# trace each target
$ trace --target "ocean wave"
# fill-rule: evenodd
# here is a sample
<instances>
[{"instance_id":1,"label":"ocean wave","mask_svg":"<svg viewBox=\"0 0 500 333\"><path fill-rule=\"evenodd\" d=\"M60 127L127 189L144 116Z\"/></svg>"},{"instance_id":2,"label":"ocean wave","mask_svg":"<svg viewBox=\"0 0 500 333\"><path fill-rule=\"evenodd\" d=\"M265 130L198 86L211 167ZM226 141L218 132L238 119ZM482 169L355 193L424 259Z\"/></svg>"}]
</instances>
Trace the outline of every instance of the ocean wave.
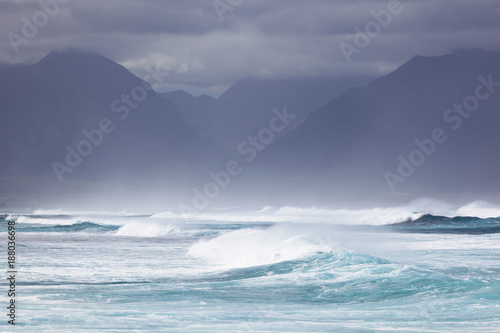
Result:
<instances>
[{"instance_id":1,"label":"ocean wave","mask_svg":"<svg viewBox=\"0 0 500 333\"><path fill-rule=\"evenodd\" d=\"M490 203L483 201L476 201L461 207L456 211L455 216L466 216L483 218L483 219L487 218L491 218L500 217L500 206L494 205Z\"/></svg>"},{"instance_id":2,"label":"ocean wave","mask_svg":"<svg viewBox=\"0 0 500 333\"><path fill-rule=\"evenodd\" d=\"M273 232L272 229L261 230L257 229L243 229L230 232L209 240L201 240L190 248L188 254L196 258L204 259L210 264L224 269L239 268L273 264L286 261L295 260L319 253L331 252L332 248L312 241L301 235L287 235L287 233L277 232Z\"/></svg>"},{"instance_id":3,"label":"ocean wave","mask_svg":"<svg viewBox=\"0 0 500 333\"><path fill-rule=\"evenodd\" d=\"M9 216L10 219L15 219L17 223L30 224L58 225L71 225L82 222L82 218L68 216L64 215L55 216L33 215L22 215L20 216Z\"/></svg>"},{"instance_id":4,"label":"ocean wave","mask_svg":"<svg viewBox=\"0 0 500 333\"><path fill-rule=\"evenodd\" d=\"M353 225L388 225L407 221L416 220L427 214L438 216L454 217L459 216L470 216L483 218L500 216L500 207L486 202L473 202L463 206L458 206L430 198L421 198L404 205L389 207L378 207L362 209L332 209L312 207L306 208L288 206L280 207L267 206L257 210L241 210L211 211L184 213L179 213L168 211L151 215L151 218L178 222L183 221L241 222L246 223L254 223L265 222L278 223L282 222L303 223L338 224Z\"/></svg>"},{"instance_id":5,"label":"ocean wave","mask_svg":"<svg viewBox=\"0 0 500 333\"><path fill-rule=\"evenodd\" d=\"M24 232L79 232L96 233L111 232L117 230L118 226L104 225L88 222L78 222L70 225L45 225L35 226L33 225L20 229Z\"/></svg>"},{"instance_id":6,"label":"ocean wave","mask_svg":"<svg viewBox=\"0 0 500 333\"><path fill-rule=\"evenodd\" d=\"M389 260L336 246L328 246L317 241L314 234L303 234L293 225L290 231L277 226L266 229L243 229L227 233L209 240L202 240L192 245L188 252L193 257L206 262L205 272L196 277L206 283L214 282L218 283L247 280L243 285L250 295L255 290L259 290L261 299L268 303L278 299L284 302L302 304L307 303L346 304L384 301L388 299L406 298L413 295L427 295L432 298L437 295L482 290L490 285L490 281L480 278L469 278L465 279L453 278L436 270L425 269L414 265ZM230 289L233 284L223 284L226 297L233 297Z\"/></svg>"},{"instance_id":7,"label":"ocean wave","mask_svg":"<svg viewBox=\"0 0 500 333\"><path fill-rule=\"evenodd\" d=\"M36 225L45 225L58 226L56 225L66 226L84 223L91 223L103 226L122 226L129 222L132 217L116 216L94 216L90 214L74 215L49 215L51 214L42 215L32 213L34 214L12 214L7 216L6 220L14 220L21 225L25 224ZM149 216L142 216L142 218L149 218Z\"/></svg>"},{"instance_id":8,"label":"ocean wave","mask_svg":"<svg viewBox=\"0 0 500 333\"><path fill-rule=\"evenodd\" d=\"M154 223L148 222L144 223L138 222L129 222L122 226L116 231L115 236L141 237L159 237L167 235L177 230L176 226L158 223Z\"/></svg>"},{"instance_id":9,"label":"ocean wave","mask_svg":"<svg viewBox=\"0 0 500 333\"><path fill-rule=\"evenodd\" d=\"M56 215L79 216L141 216L145 215L149 216L151 214L146 214L131 212L127 210L117 211L89 211L91 210L83 211L76 211L60 209L51 209L53 210L45 209L37 209L30 214L35 215Z\"/></svg>"},{"instance_id":10,"label":"ocean wave","mask_svg":"<svg viewBox=\"0 0 500 333\"><path fill-rule=\"evenodd\" d=\"M376 208L360 210L339 209L335 210L319 208L303 208L286 206L277 208L267 206L259 210L254 211L207 212L198 214L193 213L187 214L178 214L170 211L151 215L152 218L176 221L201 221L224 222L259 223L283 223L287 222L296 223L311 223L363 225L378 225L395 223L417 218L424 215L414 211L410 208L404 207Z\"/></svg>"},{"instance_id":11,"label":"ocean wave","mask_svg":"<svg viewBox=\"0 0 500 333\"><path fill-rule=\"evenodd\" d=\"M416 200L404 205L388 207L378 207L362 209L350 209L346 208L336 209L321 208L315 207L305 208L288 206L280 207L267 206L256 210L248 210L239 209L184 213L168 211L151 215L136 215L123 211L118 213L114 212L75 212L60 210L37 210L31 213L20 213L7 215L7 219L15 219L20 223L63 225L70 225L84 221L106 225L126 225L133 217L137 220L155 222L167 222L174 225L183 222L250 223L290 223L348 225L390 225L410 221L415 221L427 215L442 216L451 218L462 216L484 218L500 217L500 207L487 202L478 201L459 206L436 200L423 198ZM148 229L160 230L158 226L152 226Z\"/></svg>"},{"instance_id":12,"label":"ocean wave","mask_svg":"<svg viewBox=\"0 0 500 333\"><path fill-rule=\"evenodd\" d=\"M467 234L479 234L477 235L487 234L500 233L500 218L485 218L460 216L454 217L436 216L428 214L415 220L389 225L396 230L409 232L430 233Z\"/></svg>"}]
</instances>

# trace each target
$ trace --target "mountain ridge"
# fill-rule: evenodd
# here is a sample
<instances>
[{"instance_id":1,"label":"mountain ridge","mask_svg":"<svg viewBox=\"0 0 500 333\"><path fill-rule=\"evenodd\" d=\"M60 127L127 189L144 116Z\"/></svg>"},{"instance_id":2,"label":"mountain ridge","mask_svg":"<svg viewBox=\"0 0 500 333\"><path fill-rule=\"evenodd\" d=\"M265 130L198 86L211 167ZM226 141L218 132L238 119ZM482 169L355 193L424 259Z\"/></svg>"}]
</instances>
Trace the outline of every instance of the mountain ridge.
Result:
<instances>
[{"instance_id":1,"label":"mountain ridge","mask_svg":"<svg viewBox=\"0 0 500 333\"><path fill-rule=\"evenodd\" d=\"M500 182L498 175L493 170L500 165L500 160L491 153L500 142L493 125L500 123L500 115L494 111L499 108L500 92L492 93L489 99L480 102L483 110L464 120L465 126L455 132L443 118L448 109L474 95L478 85L492 73L494 82L500 81L499 67L471 63L471 59L453 54L435 57L415 57L389 74L374 80L364 87L348 91L322 108L311 113L301 127L275 143L262 154L262 159L252 177L267 177L260 170L275 170L273 174L280 184L293 184L298 175L308 174L317 179L315 185L297 184L297 188L313 188L321 185L336 189L340 192L392 194L384 176L385 171L397 172L399 155L406 157L417 148L414 141L428 139L433 129L442 127L449 136L448 142L438 145L438 152L428 157L422 166L414 167L415 171L403 183L399 183L396 192L408 192L416 195L437 195L470 189L478 192L493 193ZM464 171L457 170L456 165L460 165Z\"/></svg>"},{"instance_id":2,"label":"mountain ridge","mask_svg":"<svg viewBox=\"0 0 500 333\"><path fill-rule=\"evenodd\" d=\"M495 111L500 108L500 93L492 91L489 97L480 101L479 110L459 119L453 105L467 102L480 89L497 89L496 82L500 81L500 66L497 53L484 51L465 51L434 57L415 56L392 72L375 79L357 77L350 80L326 78L264 79L246 78L236 83L218 99L207 96L196 97L182 91L157 94L148 83L135 76L124 67L98 54L87 54L73 50L66 52L52 52L35 64L0 70L0 106L4 111L0 116L0 151L5 161L2 166L0 184L4 190L43 188L50 182L56 188L71 184L76 191L84 184L111 183L146 190L152 184L169 190L191 193L192 186L202 186L213 173L231 160L239 161L245 172L221 194L221 198L261 198L280 197L284 204L288 199L308 201L304 197L340 200L359 196L392 198L399 193L411 193L415 196L436 195L465 192L494 193L500 182L497 172L500 162L493 152L500 142L497 130L500 117ZM270 120L285 109L294 118L283 131L275 132L270 142L257 149L255 161L247 162L241 148L251 149L264 131L269 135ZM405 166L413 171L406 177L400 175L402 159L409 160L426 143L428 148L435 129L442 129L447 142L438 142L420 166ZM386 176L388 172L400 180L391 186ZM74 157L84 151L84 146L93 151L87 156ZM20 176L22 186L13 181L13 175ZM74 167L68 164L68 155L72 155Z\"/></svg>"},{"instance_id":3,"label":"mountain ridge","mask_svg":"<svg viewBox=\"0 0 500 333\"><path fill-rule=\"evenodd\" d=\"M103 179L116 179L127 174L165 169L180 164L186 164L188 160L197 154L194 150L201 150L201 140L189 128L171 101L158 96L146 82L136 77L122 66L100 55L81 53L73 50L66 52L52 52L34 65L12 68L0 72L0 102L2 110L0 129L1 143L0 150L10 163L3 165L3 173L8 173L9 169L25 175L46 174L55 182L53 162L65 165L70 150L76 151L81 143L92 141L82 133L97 133L101 122L106 119L114 129L112 134L103 136L102 140L94 140L100 144L85 147L93 152L87 156L80 156L82 161L76 168L68 167L63 178L72 178L92 180ZM193 149L193 153L183 154Z\"/></svg>"}]
</instances>

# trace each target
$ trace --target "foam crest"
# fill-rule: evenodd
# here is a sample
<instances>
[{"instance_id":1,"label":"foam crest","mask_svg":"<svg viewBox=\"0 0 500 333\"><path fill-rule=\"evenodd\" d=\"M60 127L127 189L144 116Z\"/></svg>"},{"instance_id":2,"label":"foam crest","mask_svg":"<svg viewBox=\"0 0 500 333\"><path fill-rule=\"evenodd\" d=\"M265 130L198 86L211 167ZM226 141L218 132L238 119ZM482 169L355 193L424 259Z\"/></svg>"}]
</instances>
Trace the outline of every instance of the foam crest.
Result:
<instances>
[{"instance_id":1,"label":"foam crest","mask_svg":"<svg viewBox=\"0 0 500 333\"><path fill-rule=\"evenodd\" d=\"M413 208L405 206L401 207L380 208L376 208L360 210L340 209L336 210L317 208L303 208L286 206L278 208L268 206L256 211L205 212L198 214L191 213L187 214L178 214L171 212L165 212L152 215L152 218L176 221L202 221L225 222L273 222L277 223L282 222L305 223L342 224L374 225L391 224L421 217L422 213L415 212Z\"/></svg>"},{"instance_id":2,"label":"foam crest","mask_svg":"<svg viewBox=\"0 0 500 333\"><path fill-rule=\"evenodd\" d=\"M248 210L232 210L230 211L217 211L193 213L175 213L170 211L154 214L150 217L152 218L176 221L201 221L224 222L270 222L268 214L263 214L262 211Z\"/></svg>"},{"instance_id":3,"label":"foam crest","mask_svg":"<svg viewBox=\"0 0 500 333\"><path fill-rule=\"evenodd\" d=\"M426 214L451 217L458 216L475 216L483 218L500 216L500 207L484 202L474 202L461 207L430 198L422 198L403 205L388 207L378 207L362 209L330 209L313 207L309 208L291 207L293 206L276 207L266 206L259 210L237 210L183 213L177 213L169 211L152 215L151 218L175 221L201 221L250 223L255 222L274 222L313 223L347 225L382 225L393 224L417 219Z\"/></svg>"},{"instance_id":4,"label":"foam crest","mask_svg":"<svg viewBox=\"0 0 500 333\"><path fill-rule=\"evenodd\" d=\"M420 217L422 214L414 211L407 207L374 208L357 210L343 209L333 210L310 208L308 209L292 207L282 207L272 214L274 222L282 222L286 221L299 222L328 223L335 224L362 225L377 225L390 224Z\"/></svg>"},{"instance_id":5,"label":"foam crest","mask_svg":"<svg viewBox=\"0 0 500 333\"><path fill-rule=\"evenodd\" d=\"M500 207L487 202L481 201L476 201L461 207L457 210L455 216L473 216L481 218L491 218L500 217Z\"/></svg>"},{"instance_id":6,"label":"foam crest","mask_svg":"<svg viewBox=\"0 0 500 333\"><path fill-rule=\"evenodd\" d=\"M17 223L39 224L48 225L71 225L82 222L81 221L81 219L77 218L45 218L25 216L15 216L12 218L15 218Z\"/></svg>"},{"instance_id":7,"label":"foam crest","mask_svg":"<svg viewBox=\"0 0 500 333\"><path fill-rule=\"evenodd\" d=\"M144 223L136 222L129 222L120 227L115 234L117 236L142 237L159 237L164 236L174 231L177 227L170 225L166 224L145 222Z\"/></svg>"},{"instance_id":8,"label":"foam crest","mask_svg":"<svg viewBox=\"0 0 500 333\"><path fill-rule=\"evenodd\" d=\"M260 230L252 229L244 229L233 231L209 240L202 240L192 246L188 252L191 256L205 260L210 264L225 269L249 267L264 265L268 265L280 262L299 259L322 252L329 252L333 250L330 247L316 243L300 235L288 235L282 232L277 232L273 229Z\"/></svg>"},{"instance_id":9,"label":"foam crest","mask_svg":"<svg viewBox=\"0 0 500 333\"><path fill-rule=\"evenodd\" d=\"M141 215L139 214L130 212L126 210L116 212L110 211L74 211L58 209L49 210L45 209L39 209L32 212L33 215L57 215L90 216L106 216L110 217L117 216L130 216Z\"/></svg>"},{"instance_id":10,"label":"foam crest","mask_svg":"<svg viewBox=\"0 0 500 333\"><path fill-rule=\"evenodd\" d=\"M16 219L17 223L35 224L44 225L71 225L78 224L83 222L87 222L105 226L117 226L125 224L128 221L125 219L116 219L96 218L88 216L47 216L39 215L35 216L25 215L9 215L7 219Z\"/></svg>"}]
</instances>

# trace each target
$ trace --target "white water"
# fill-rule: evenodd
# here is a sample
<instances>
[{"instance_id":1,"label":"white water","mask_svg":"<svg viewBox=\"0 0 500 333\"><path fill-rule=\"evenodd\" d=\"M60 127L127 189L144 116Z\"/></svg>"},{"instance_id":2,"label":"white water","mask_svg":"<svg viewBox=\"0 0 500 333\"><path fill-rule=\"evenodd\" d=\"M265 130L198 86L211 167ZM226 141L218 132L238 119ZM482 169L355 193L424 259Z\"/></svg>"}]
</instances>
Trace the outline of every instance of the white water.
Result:
<instances>
[{"instance_id":1,"label":"white water","mask_svg":"<svg viewBox=\"0 0 500 333\"><path fill-rule=\"evenodd\" d=\"M239 210L192 213L181 214L170 211L154 214L151 218L175 221L203 221L226 222L270 222L277 223L281 222L338 224L343 225L387 225L416 219L425 214L450 217L461 216L475 216L483 218L500 217L500 207L486 202L473 202L460 207L436 200L423 198L413 201L408 204L394 207L379 207L367 209L330 209L313 207L309 208L289 207L272 207L268 206L256 211Z\"/></svg>"},{"instance_id":2,"label":"white water","mask_svg":"<svg viewBox=\"0 0 500 333\"><path fill-rule=\"evenodd\" d=\"M204 259L210 264L216 267L225 269L268 265L280 262L298 259L318 253L333 251L329 246L319 244L301 235L293 234L292 230L272 229L265 230L251 229L236 230L209 240L202 240L192 246L189 251L188 254L194 257Z\"/></svg>"},{"instance_id":3,"label":"white water","mask_svg":"<svg viewBox=\"0 0 500 333\"><path fill-rule=\"evenodd\" d=\"M149 223L133 222L128 222L119 228L119 230L114 234L117 236L142 237L159 237L164 236L176 230L176 227L171 225L159 223L155 223L147 222Z\"/></svg>"},{"instance_id":4,"label":"white water","mask_svg":"<svg viewBox=\"0 0 500 333\"><path fill-rule=\"evenodd\" d=\"M499 272L500 234L422 234L393 232L393 227L375 226L397 222L427 214L450 216L461 215L498 216L498 206L477 201L460 207L429 200L421 200L397 207L365 209L329 209L289 207L209 212L187 217L170 212L148 216L79 213L75 216L64 211L36 212L39 217L17 212L17 223L19 296L19 332L114 332L371 332L396 330L408 332L499 332L500 323L498 319L500 289ZM83 221L114 226L81 230L70 225Z\"/></svg>"}]
</instances>

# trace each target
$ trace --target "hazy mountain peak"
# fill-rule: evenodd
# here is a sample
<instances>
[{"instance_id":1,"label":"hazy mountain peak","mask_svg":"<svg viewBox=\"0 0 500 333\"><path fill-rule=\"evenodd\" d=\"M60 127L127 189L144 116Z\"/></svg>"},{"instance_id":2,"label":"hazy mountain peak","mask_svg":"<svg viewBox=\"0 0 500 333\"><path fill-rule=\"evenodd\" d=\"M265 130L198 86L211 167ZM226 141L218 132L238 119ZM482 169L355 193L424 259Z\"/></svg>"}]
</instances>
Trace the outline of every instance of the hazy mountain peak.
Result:
<instances>
[{"instance_id":1,"label":"hazy mountain peak","mask_svg":"<svg viewBox=\"0 0 500 333\"><path fill-rule=\"evenodd\" d=\"M39 67L48 67L52 69L61 68L67 69L73 67L83 68L95 71L108 70L112 68L117 69L126 70L124 67L105 57L99 54L85 52L74 49L69 49L64 51L52 51L36 64Z\"/></svg>"},{"instance_id":2,"label":"hazy mountain peak","mask_svg":"<svg viewBox=\"0 0 500 333\"><path fill-rule=\"evenodd\" d=\"M75 61L78 60L87 60L91 59L98 60L96 59L105 60L110 60L99 54L81 51L76 49L69 49L61 51L59 50L54 50L49 53L43 58L38 63L48 63L65 60L71 59Z\"/></svg>"},{"instance_id":3,"label":"hazy mountain peak","mask_svg":"<svg viewBox=\"0 0 500 333\"><path fill-rule=\"evenodd\" d=\"M446 54L439 56L421 56L417 55L412 58L387 76L399 77L418 76L428 73L439 73L448 69L453 68L457 68L462 67L462 59L455 54Z\"/></svg>"},{"instance_id":4,"label":"hazy mountain peak","mask_svg":"<svg viewBox=\"0 0 500 333\"><path fill-rule=\"evenodd\" d=\"M332 188L341 188L358 193L353 184L362 184L364 192L367 187L386 194L392 189L409 193L451 192L467 188L487 193L498 188L498 170L500 163L497 155L490 153L498 147L500 140L497 127L499 122L498 109L500 101L497 95L499 58L488 52L473 52L465 55L451 54L432 57L416 56L388 75L373 81L364 88L349 91L323 108L313 112L298 129L278 142L265 153L265 167L271 166L276 169L277 161L285 161L279 166L283 170L288 167L291 176L285 182L307 173L321 174L319 181L323 187L324 179L330 179ZM398 175L398 180L389 184L384 177L387 171ZM403 158L412 163L409 167L412 171L405 174L401 166ZM433 133L442 133L444 140L432 138ZM416 163L414 158L417 154L424 157ZM422 149L421 142L425 142L429 145Z\"/></svg>"},{"instance_id":5,"label":"hazy mountain peak","mask_svg":"<svg viewBox=\"0 0 500 333\"><path fill-rule=\"evenodd\" d=\"M189 149L185 147L197 140L170 100L162 99L141 80L122 66L103 56L71 49L66 51L53 51L34 65L15 68L0 72L0 107L2 111L0 125L0 154L12 162L2 166L5 171L20 170L26 175L38 175L42 173L52 176L52 180L58 181L51 167L53 162L65 163L69 149L77 150L85 142L90 142L84 133L94 133L97 138L94 145L86 144L93 149L87 158L80 156L82 167L71 167L71 172L67 171L62 176L83 178L122 172L130 175L134 170L148 168L166 169L183 158L176 160L172 156ZM104 122L110 125L110 135L96 132Z\"/></svg>"}]
</instances>

